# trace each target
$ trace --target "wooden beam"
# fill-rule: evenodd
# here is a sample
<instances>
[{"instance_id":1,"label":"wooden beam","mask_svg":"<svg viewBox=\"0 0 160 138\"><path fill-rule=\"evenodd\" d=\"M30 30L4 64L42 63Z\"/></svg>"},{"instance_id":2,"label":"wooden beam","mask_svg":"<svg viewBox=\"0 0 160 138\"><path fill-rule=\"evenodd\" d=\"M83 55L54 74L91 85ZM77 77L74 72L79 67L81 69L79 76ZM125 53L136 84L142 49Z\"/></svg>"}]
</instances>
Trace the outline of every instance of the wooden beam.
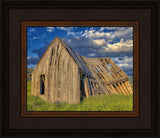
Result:
<instances>
[{"instance_id":1,"label":"wooden beam","mask_svg":"<svg viewBox=\"0 0 160 138\"><path fill-rule=\"evenodd\" d=\"M115 85L115 88L119 94L123 94L122 93L119 88Z\"/></svg>"},{"instance_id":2,"label":"wooden beam","mask_svg":"<svg viewBox=\"0 0 160 138\"><path fill-rule=\"evenodd\" d=\"M122 94L126 95L126 94L120 82L118 83L116 84L118 84L118 88L121 90Z\"/></svg>"},{"instance_id":3,"label":"wooden beam","mask_svg":"<svg viewBox=\"0 0 160 138\"><path fill-rule=\"evenodd\" d=\"M112 93L116 93L116 94L120 93L120 91L124 94L126 94L126 93L123 89L119 82L124 80L125 82L126 80L126 78L122 78L124 79L120 80L120 77L122 77L117 74L119 73L116 73L111 64L110 69L108 68L110 67L106 67L108 66L103 64L106 64L102 61L104 60L99 60L102 66L102 63L112 75L113 77L112 76L112 81L110 80L111 81L107 81L107 85L104 86L109 87L110 87L111 94ZM116 88L121 90L118 90L118 93L117 90L111 85L114 83L118 83L119 86L114 85L119 88ZM103 72L106 72L106 69L103 67L105 71ZM117 80L114 79L115 77L116 79ZM109 75L111 76L110 73Z\"/></svg>"},{"instance_id":4,"label":"wooden beam","mask_svg":"<svg viewBox=\"0 0 160 138\"><path fill-rule=\"evenodd\" d=\"M91 62L87 61L88 60L90 59L86 59L87 65L91 72L95 78L97 82L97 83L106 94L109 94L107 89L102 83L100 78L98 77L97 72L96 70L95 72L95 69L93 65L89 63ZM92 66L91 67L91 65L92 65Z\"/></svg>"},{"instance_id":5,"label":"wooden beam","mask_svg":"<svg viewBox=\"0 0 160 138\"><path fill-rule=\"evenodd\" d=\"M87 99L89 97L88 88L87 81L85 77L84 79L84 89L86 97Z\"/></svg>"},{"instance_id":6,"label":"wooden beam","mask_svg":"<svg viewBox=\"0 0 160 138\"><path fill-rule=\"evenodd\" d=\"M125 86L123 82L121 82L121 86L122 86L127 96L128 95L129 95L128 91Z\"/></svg>"},{"instance_id":7,"label":"wooden beam","mask_svg":"<svg viewBox=\"0 0 160 138\"><path fill-rule=\"evenodd\" d=\"M89 86L91 96L92 95L94 95L94 90L92 90L92 87L90 79L87 77L88 84Z\"/></svg>"},{"instance_id":8,"label":"wooden beam","mask_svg":"<svg viewBox=\"0 0 160 138\"><path fill-rule=\"evenodd\" d=\"M134 93L133 92L131 87L129 81L126 82L127 85L129 90L130 90L130 94Z\"/></svg>"},{"instance_id":9,"label":"wooden beam","mask_svg":"<svg viewBox=\"0 0 160 138\"><path fill-rule=\"evenodd\" d=\"M119 94L115 88L114 88L112 84L108 85L111 87L114 93Z\"/></svg>"},{"instance_id":10,"label":"wooden beam","mask_svg":"<svg viewBox=\"0 0 160 138\"><path fill-rule=\"evenodd\" d=\"M119 70L119 67L111 60L108 62L114 66L116 70ZM119 72L122 77L127 77L127 76L123 71L122 69L120 72Z\"/></svg>"},{"instance_id":11,"label":"wooden beam","mask_svg":"<svg viewBox=\"0 0 160 138\"><path fill-rule=\"evenodd\" d=\"M107 66L106 64L102 64L106 70L108 74L106 75L110 76L110 77L113 81L115 79L111 73L110 75L110 70Z\"/></svg>"},{"instance_id":12,"label":"wooden beam","mask_svg":"<svg viewBox=\"0 0 160 138\"><path fill-rule=\"evenodd\" d=\"M128 81L130 79L126 78L122 78L120 79L116 79L112 81L101 81L105 84L114 84L119 82Z\"/></svg>"}]
</instances>

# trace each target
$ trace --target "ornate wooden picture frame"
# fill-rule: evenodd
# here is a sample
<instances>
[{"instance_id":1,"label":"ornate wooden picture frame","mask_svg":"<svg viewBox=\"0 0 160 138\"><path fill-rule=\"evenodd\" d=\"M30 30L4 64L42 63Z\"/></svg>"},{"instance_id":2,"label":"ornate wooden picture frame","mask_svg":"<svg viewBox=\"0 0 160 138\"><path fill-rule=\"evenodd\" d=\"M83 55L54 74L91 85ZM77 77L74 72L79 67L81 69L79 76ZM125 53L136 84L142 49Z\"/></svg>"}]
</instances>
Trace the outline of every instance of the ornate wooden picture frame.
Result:
<instances>
[{"instance_id":1,"label":"ornate wooden picture frame","mask_svg":"<svg viewBox=\"0 0 160 138\"><path fill-rule=\"evenodd\" d=\"M22 82L21 87L22 88L21 93L22 98L21 103L21 111L22 117L33 117L31 116L38 117L127 117L137 117L139 114L139 103L138 105L139 99L139 74L138 76L139 70L139 47L138 49L139 41L139 27L139 23L138 21L126 22L128 21L123 22L113 21L112 22L106 21L108 22L103 21L97 22L99 21L80 21L82 22L74 21L51 21L47 22L43 21L21 21L22 30L21 28L22 36L21 34L22 50L22 56L21 69L22 74L21 77ZM134 81L133 98L134 96L133 105L133 111L124 111L120 112L120 111L94 112L88 112L90 111L84 112L65 112L60 111L56 112L50 112L52 111L46 112L47 111L39 112L35 112L27 111L27 103L26 98L27 100L27 96L26 92L27 90L26 86L27 86L26 80L27 82L26 73L27 66L26 63L26 53L27 45L26 41L27 35L27 27L31 27L30 26L34 27L35 26L44 27L51 26L66 27L89 26L93 27L96 26L104 27L108 26L113 27L119 26L117 27L133 27L133 50L134 52L133 57L134 67L133 71L134 75Z\"/></svg>"},{"instance_id":2,"label":"ornate wooden picture frame","mask_svg":"<svg viewBox=\"0 0 160 138\"><path fill-rule=\"evenodd\" d=\"M4 136L53 136L61 135L66 136L113 136L148 136L155 137L159 135L159 84L159 50L158 46L160 43L159 36L160 28L159 19L160 5L159 1L153 1L149 0L147 3L142 0L138 1L106 1L65 1L32 1L18 0L10 1L4 0L0 3L1 9L1 47L0 51L1 57L0 64L2 65L1 70L1 82L2 82L0 95L1 103L0 113L2 122L0 125L1 129L0 134ZM25 95L26 87L26 26L36 24L42 26L47 26L53 24L56 26L74 26L78 25L82 26L86 24L92 26L105 26L109 22L113 25L117 23L127 27L129 24L135 28L134 31L134 112L28 112L26 109L26 97Z\"/></svg>"}]
</instances>

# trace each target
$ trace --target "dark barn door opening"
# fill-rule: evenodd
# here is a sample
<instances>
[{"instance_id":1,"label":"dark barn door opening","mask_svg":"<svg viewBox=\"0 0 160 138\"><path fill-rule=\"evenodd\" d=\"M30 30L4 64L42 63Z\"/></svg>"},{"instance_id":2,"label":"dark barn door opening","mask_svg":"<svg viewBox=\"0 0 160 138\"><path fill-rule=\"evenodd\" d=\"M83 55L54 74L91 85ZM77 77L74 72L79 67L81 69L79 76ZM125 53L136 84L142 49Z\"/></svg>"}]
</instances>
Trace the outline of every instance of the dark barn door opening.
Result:
<instances>
[{"instance_id":1,"label":"dark barn door opening","mask_svg":"<svg viewBox=\"0 0 160 138\"><path fill-rule=\"evenodd\" d=\"M83 81L84 80L80 79L80 100L82 101L85 96L84 87Z\"/></svg>"},{"instance_id":2,"label":"dark barn door opening","mask_svg":"<svg viewBox=\"0 0 160 138\"><path fill-rule=\"evenodd\" d=\"M45 75L40 75L40 94L43 95L45 91Z\"/></svg>"}]
</instances>

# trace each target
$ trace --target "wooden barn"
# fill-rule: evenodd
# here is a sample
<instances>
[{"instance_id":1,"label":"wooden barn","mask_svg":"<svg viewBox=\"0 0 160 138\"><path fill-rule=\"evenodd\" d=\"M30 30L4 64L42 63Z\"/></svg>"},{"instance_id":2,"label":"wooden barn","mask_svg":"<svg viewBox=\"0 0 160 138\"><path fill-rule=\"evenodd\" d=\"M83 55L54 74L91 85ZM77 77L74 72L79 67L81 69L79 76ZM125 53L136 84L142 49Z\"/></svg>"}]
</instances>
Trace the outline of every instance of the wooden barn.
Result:
<instances>
[{"instance_id":1,"label":"wooden barn","mask_svg":"<svg viewBox=\"0 0 160 138\"><path fill-rule=\"evenodd\" d=\"M128 76L109 58L89 58L83 57L74 51L63 41L60 38L56 37L52 42L43 55L36 66L32 73L32 84L31 93L38 96L44 100L49 102L53 102L58 103L65 102L73 104L79 103L82 98L91 96L107 94L123 94L128 95L132 93L132 90L130 85Z\"/></svg>"}]
</instances>

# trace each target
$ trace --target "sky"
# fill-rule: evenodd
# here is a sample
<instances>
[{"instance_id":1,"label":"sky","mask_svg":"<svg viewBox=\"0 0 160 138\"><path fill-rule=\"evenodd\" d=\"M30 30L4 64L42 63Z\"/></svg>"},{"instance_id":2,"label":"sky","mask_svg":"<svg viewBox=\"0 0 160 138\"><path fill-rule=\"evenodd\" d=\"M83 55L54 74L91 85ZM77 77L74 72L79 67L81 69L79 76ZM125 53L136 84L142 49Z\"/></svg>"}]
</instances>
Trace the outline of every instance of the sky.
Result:
<instances>
[{"instance_id":1,"label":"sky","mask_svg":"<svg viewBox=\"0 0 160 138\"><path fill-rule=\"evenodd\" d=\"M30 68L34 68L45 51L54 38L57 36L63 40L74 50L79 53L79 55L92 58L97 57L109 57L122 69L123 69L126 74L131 75L133 74L133 27L27 27L27 67Z\"/></svg>"}]
</instances>

